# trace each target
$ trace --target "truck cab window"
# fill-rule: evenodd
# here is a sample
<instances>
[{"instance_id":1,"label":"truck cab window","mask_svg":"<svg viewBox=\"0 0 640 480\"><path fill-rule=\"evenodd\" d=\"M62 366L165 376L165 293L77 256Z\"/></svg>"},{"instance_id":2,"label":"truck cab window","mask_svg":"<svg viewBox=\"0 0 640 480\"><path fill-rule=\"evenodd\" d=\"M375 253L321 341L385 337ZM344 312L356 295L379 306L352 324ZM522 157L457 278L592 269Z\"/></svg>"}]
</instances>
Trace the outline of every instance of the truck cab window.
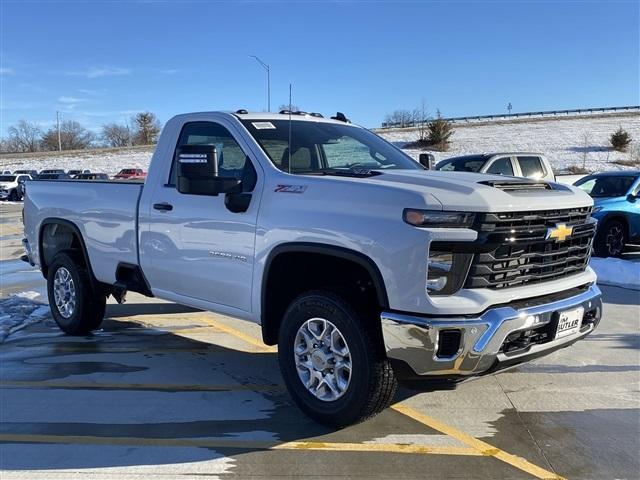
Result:
<instances>
[{"instance_id":1,"label":"truck cab window","mask_svg":"<svg viewBox=\"0 0 640 480\"><path fill-rule=\"evenodd\" d=\"M510 176L514 176L514 172L512 166L511 161L509 157L504 157L498 159L493 162L491 166L487 169L486 173Z\"/></svg>"},{"instance_id":2,"label":"truck cab window","mask_svg":"<svg viewBox=\"0 0 640 480\"><path fill-rule=\"evenodd\" d=\"M181 132L176 146L176 150L183 145L215 145L217 151L219 176L242 178L245 191L251 191L255 185L255 170L244 152L228 130L221 125L213 122L192 122L184 125ZM175 186L177 174L175 150L170 175L169 186Z\"/></svg>"},{"instance_id":3,"label":"truck cab window","mask_svg":"<svg viewBox=\"0 0 640 480\"><path fill-rule=\"evenodd\" d=\"M542 163L540 158L535 156L518 156L517 159L519 163L523 178L524 177L534 179L540 179L544 177L545 173Z\"/></svg>"}]
</instances>

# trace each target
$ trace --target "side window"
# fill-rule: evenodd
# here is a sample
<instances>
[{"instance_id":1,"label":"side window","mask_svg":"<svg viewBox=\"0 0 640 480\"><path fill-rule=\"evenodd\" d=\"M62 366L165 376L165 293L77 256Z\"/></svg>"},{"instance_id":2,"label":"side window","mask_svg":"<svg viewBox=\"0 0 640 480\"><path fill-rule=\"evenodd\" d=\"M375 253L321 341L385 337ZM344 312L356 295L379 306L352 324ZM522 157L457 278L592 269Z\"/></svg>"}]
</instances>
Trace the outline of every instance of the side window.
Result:
<instances>
[{"instance_id":1,"label":"side window","mask_svg":"<svg viewBox=\"0 0 640 480\"><path fill-rule=\"evenodd\" d=\"M519 163L521 171L523 176L527 178L537 179L541 179L545 174L543 166L540 158L533 156L518 156L517 159Z\"/></svg>"},{"instance_id":2,"label":"side window","mask_svg":"<svg viewBox=\"0 0 640 480\"><path fill-rule=\"evenodd\" d=\"M493 162L487 170L486 173L501 175L511 176L515 175L512 166L511 161L509 157L504 157L498 159Z\"/></svg>"},{"instance_id":3,"label":"side window","mask_svg":"<svg viewBox=\"0 0 640 480\"><path fill-rule=\"evenodd\" d=\"M219 176L243 178L245 191L251 191L255 185L255 171L246 155L228 130L221 125L213 122L192 122L184 125L177 143L176 149L184 145L215 145L217 151ZM177 177L176 156L174 151L174 157L170 175L169 185L176 186Z\"/></svg>"}]
</instances>

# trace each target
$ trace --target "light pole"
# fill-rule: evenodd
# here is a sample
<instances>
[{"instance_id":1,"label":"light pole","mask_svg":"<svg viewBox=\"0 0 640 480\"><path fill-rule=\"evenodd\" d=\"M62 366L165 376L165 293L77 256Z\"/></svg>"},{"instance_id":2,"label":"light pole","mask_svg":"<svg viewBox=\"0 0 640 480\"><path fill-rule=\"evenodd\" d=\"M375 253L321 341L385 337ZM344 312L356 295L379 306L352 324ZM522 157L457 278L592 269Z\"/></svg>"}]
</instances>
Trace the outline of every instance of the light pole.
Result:
<instances>
[{"instance_id":1,"label":"light pole","mask_svg":"<svg viewBox=\"0 0 640 480\"><path fill-rule=\"evenodd\" d=\"M267 83L268 103L268 112L270 112L270 66L261 60L261 59L254 55L249 55L249 57L253 58L266 70L267 74Z\"/></svg>"},{"instance_id":2,"label":"light pole","mask_svg":"<svg viewBox=\"0 0 640 480\"><path fill-rule=\"evenodd\" d=\"M61 144L60 122L59 119L59 111L56 111L56 119L57 129L58 143L59 151L62 151Z\"/></svg>"},{"instance_id":3,"label":"light pole","mask_svg":"<svg viewBox=\"0 0 640 480\"><path fill-rule=\"evenodd\" d=\"M508 112L510 116L512 109L512 105L510 101L507 106Z\"/></svg>"}]
</instances>

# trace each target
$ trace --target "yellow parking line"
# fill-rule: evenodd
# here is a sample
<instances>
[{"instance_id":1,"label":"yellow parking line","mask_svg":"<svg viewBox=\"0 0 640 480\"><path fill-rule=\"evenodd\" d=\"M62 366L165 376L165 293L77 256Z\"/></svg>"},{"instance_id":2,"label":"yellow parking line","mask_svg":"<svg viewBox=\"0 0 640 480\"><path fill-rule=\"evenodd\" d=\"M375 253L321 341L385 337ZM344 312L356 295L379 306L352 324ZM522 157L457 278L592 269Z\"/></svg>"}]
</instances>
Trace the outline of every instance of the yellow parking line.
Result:
<instances>
[{"instance_id":1,"label":"yellow parking line","mask_svg":"<svg viewBox=\"0 0 640 480\"><path fill-rule=\"evenodd\" d=\"M448 447L384 443L366 444L352 443L311 442L299 441L280 443L261 441L222 439L159 438L139 437L68 436L64 435L23 434L0 434L0 442L7 443L28 443L106 445L152 446L211 448L232 448L252 450L290 450L372 452L418 454L454 455L461 456L477 456L482 455L473 448Z\"/></svg>"},{"instance_id":2,"label":"yellow parking line","mask_svg":"<svg viewBox=\"0 0 640 480\"><path fill-rule=\"evenodd\" d=\"M214 320L209 317L203 316L198 318L198 319L223 332L236 337L264 352L277 352L277 346L269 346L252 336L218 321Z\"/></svg>"},{"instance_id":3,"label":"yellow parking line","mask_svg":"<svg viewBox=\"0 0 640 480\"><path fill-rule=\"evenodd\" d=\"M475 438L455 428L426 415L410 407L399 404L395 404L391 408L433 429L437 430L462 442L486 456L491 456L540 479L549 480L565 480L563 477L535 465L521 457L510 454L485 442Z\"/></svg>"},{"instance_id":4,"label":"yellow parking line","mask_svg":"<svg viewBox=\"0 0 640 480\"><path fill-rule=\"evenodd\" d=\"M415 420L431 428L439 431L466 444L483 456L490 456L500 460L540 479L549 480L567 480L562 477L554 473L537 466L520 457L508 453L487 443L477 439L465 433L417 411L407 406L396 404L391 407L398 412ZM267 347L254 338L235 329L211 320L213 326L224 330L222 327L226 328L226 332L239 338L253 345L276 349L275 347Z\"/></svg>"},{"instance_id":5,"label":"yellow parking line","mask_svg":"<svg viewBox=\"0 0 640 480\"><path fill-rule=\"evenodd\" d=\"M124 383L105 383L54 381L4 381L0 383L0 387L5 388L57 389L80 389L129 390L148 390L174 392L207 391L266 391L281 390L285 387L276 384L272 385L264 384L219 384L215 385L201 384L168 384Z\"/></svg>"}]
</instances>

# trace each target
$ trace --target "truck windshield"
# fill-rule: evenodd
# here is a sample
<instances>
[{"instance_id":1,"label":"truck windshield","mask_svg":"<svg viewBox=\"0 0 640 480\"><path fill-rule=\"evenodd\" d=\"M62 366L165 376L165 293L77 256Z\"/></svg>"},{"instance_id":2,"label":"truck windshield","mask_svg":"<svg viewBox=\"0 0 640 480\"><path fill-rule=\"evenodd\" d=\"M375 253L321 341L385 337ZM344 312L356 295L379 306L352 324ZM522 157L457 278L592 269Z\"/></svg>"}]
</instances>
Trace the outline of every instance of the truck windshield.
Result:
<instances>
[{"instance_id":1,"label":"truck windshield","mask_svg":"<svg viewBox=\"0 0 640 480\"><path fill-rule=\"evenodd\" d=\"M487 161L488 157L481 155L467 155L469 156L455 157L444 160L438 163L435 168L436 170L447 171L475 172L479 172Z\"/></svg>"},{"instance_id":2,"label":"truck windshield","mask_svg":"<svg viewBox=\"0 0 640 480\"><path fill-rule=\"evenodd\" d=\"M14 182L16 178L14 175L0 175L0 182Z\"/></svg>"},{"instance_id":3,"label":"truck windshield","mask_svg":"<svg viewBox=\"0 0 640 480\"><path fill-rule=\"evenodd\" d=\"M385 169L399 169L422 170L421 166L401 151L366 129L349 125L323 122L292 120L273 120L269 121L243 120L243 124L260 145L275 166L284 171L296 174L316 174ZM291 147L289 150L289 129L291 123Z\"/></svg>"},{"instance_id":4,"label":"truck windshield","mask_svg":"<svg viewBox=\"0 0 640 480\"><path fill-rule=\"evenodd\" d=\"M608 176L590 176L582 178L574 184L583 190L593 198L614 197L618 197L626 195L638 176L627 175L615 176L606 175Z\"/></svg>"}]
</instances>

